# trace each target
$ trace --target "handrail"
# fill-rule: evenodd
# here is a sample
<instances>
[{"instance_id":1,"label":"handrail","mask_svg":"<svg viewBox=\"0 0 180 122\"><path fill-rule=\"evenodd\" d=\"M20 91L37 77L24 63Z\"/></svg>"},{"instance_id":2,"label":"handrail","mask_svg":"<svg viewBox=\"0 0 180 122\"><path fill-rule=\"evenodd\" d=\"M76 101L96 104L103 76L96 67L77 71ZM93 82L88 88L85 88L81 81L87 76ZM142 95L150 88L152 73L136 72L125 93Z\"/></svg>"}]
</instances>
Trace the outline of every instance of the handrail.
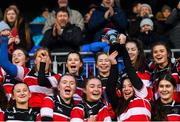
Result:
<instances>
[{"instance_id":1,"label":"handrail","mask_svg":"<svg viewBox=\"0 0 180 122\"><path fill-rule=\"evenodd\" d=\"M57 57L62 57L67 56L69 52L52 52L51 54L53 57L53 62L52 60L53 64L53 70L56 74L58 71L58 64L59 64L61 63L63 67L63 71L61 72L65 73L65 63L67 62L59 62L57 61ZM93 72L93 75L97 75L95 73L95 61L85 61L84 64L86 65L84 65L86 69L86 77L88 77L88 65L91 64L93 65L93 70L92 68ZM172 55L172 59L173 57L174 59L175 53L180 53L180 49L171 49ZM81 55L86 56L94 55L94 53L90 52L79 52ZM144 50L145 53L151 53L151 50ZM31 53L29 55L30 57L34 57L32 56L35 54ZM33 64L33 62L31 62L31 67Z\"/></svg>"}]
</instances>

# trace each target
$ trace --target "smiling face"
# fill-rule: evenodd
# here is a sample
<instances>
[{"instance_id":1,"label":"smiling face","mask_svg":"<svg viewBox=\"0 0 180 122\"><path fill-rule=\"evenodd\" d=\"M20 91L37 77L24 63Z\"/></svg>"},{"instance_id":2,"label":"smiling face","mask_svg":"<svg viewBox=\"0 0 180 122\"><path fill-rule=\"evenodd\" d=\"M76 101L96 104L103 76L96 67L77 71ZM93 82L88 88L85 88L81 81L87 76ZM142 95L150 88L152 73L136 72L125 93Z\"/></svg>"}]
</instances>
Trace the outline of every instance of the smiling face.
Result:
<instances>
[{"instance_id":1,"label":"smiling face","mask_svg":"<svg viewBox=\"0 0 180 122\"><path fill-rule=\"evenodd\" d=\"M79 75L80 71L80 69L83 65L78 54L74 53L70 53L72 54L69 54L66 62L66 66L68 70L69 73L75 75Z\"/></svg>"},{"instance_id":2,"label":"smiling face","mask_svg":"<svg viewBox=\"0 0 180 122\"><path fill-rule=\"evenodd\" d=\"M161 100L163 103L167 103L171 102L173 98L173 94L175 90L174 86L171 84L172 83L166 80L161 80L159 83L158 87L158 91L160 95Z\"/></svg>"},{"instance_id":3,"label":"smiling face","mask_svg":"<svg viewBox=\"0 0 180 122\"><path fill-rule=\"evenodd\" d=\"M19 66L23 66L24 67L27 62L28 59L27 58L22 50L18 49L17 49L13 52L12 57L12 63Z\"/></svg>"},{"instance_id":4,"label":"smiling face","mask_svg":"<svg viewBox=\"0 0 180 122\"><path fill-rule=\"evenodd\" d=\"M108 76L110 72L111 65L110 61L108 57L108 55L104 54L102 54L98 56L96 63L96 67L98 70L100 75L104 76Z\"/></svg>"},{"instance_id":5,"label":"smiling face","mask_svg":"<svg viewBox=\"0 0 180 122\"><path fill-rule=\"evenodd\" d=\"M127 43L126 44L126 48L128 52L130 59L133 64L135 63L138 57L139 53L137 46L134 42L129 42Z\"/></svg>"},{"instance_id":6,"label":"smiling face","mask_svg":"<svg viewBox=\"0 0 180 122\"><path fill-rule=\"evenodd\" d=\"M31 96L31 94L29 90L27 85L23 83L19 83L15 85L13 91L13 97L12 95L13 100L17 101L16 102L16 104L27 104L29 99Z\"/></svg>"},{"instance_id":7,"label":"smiling face","mask_svg":"<svg viewBox=\"0 0 180 122\"><path fill-rule=\"evenodd\" d=\"M67 12L59 11L56 16L57 21L61 27L65 27L66 25L69 21L69 16Z\"/></svg>"},{"instance_id":8,"label":"smiling face","mask_svg":"<svg viewBox=\"0 0 180 122\"><path fill-rule=\"evenodd\" d=\"M91 78L93 79L88 80L84 90L84 92L86 95L86 97L87 101L92 102L98 101L101 97L102 93L102 84L100 80L96 78Z\"/></svg>"},{"instance_id":9,"label":"smiling face","mask_svg":"<svg viewBox=\"0 0 180 122\"><path fill-rule=\"evenodd\" d=\"M75 93L76 87L76 82L74 77L70 75L66 75L61 78L59 83L58 86L59 93L61 97L65 102L71 100L74 93Z\"/></svg>"},{"instance_id":10,"label":"smiling face","mask_svg":"<svg viewBox=\"0 0 180 122\"><path fill-rule=\"evenodd\" d=\"M167 66L168 62L168 57L169 55L167 50L164 45L156 45L155 47L154 45L152 52L153 58L156 64L158 64L160 67L165 68L163 67Z\"/></svg>"},{"instance_id":11,"label":"smiling face","mask_svg":"<svg viewBox=\"0 0 180 122\"><path fill-rule=\"evenodd\" d=\"M129 79L125 79L123 82L122 93L125 100L126 100L133 96L134 94L134 90L132 84Z\"/></svg>"}]
</instances>

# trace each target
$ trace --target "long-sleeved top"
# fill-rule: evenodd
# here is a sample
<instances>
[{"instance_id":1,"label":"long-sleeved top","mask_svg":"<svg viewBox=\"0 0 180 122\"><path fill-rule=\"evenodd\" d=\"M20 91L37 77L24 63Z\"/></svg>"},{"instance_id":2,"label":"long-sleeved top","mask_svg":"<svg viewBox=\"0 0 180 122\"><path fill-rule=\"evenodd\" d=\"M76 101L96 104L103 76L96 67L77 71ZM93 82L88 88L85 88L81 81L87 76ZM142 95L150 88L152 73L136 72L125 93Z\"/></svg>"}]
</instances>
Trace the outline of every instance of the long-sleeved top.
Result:
<instances>
[{"instance_id":1,"label":"long-sleeved top","mask_svg":"<svg viewBox=\"0 0 180 122\"><path fill-rule=\"evenodd\" d=\"M154 98L157 100L159 97L157 88L157 84L156 86L159 76L160 76L164 74L168 74L167 73L171 74L176 81L177 86L176 91L174 94L174 95L173 99L174 98L176 102L180 102L180 77L179 79L180 71L180 65L179 61L177 61L173 63L170 60L168 64L168 65L163 68L161 68L154 62L150 62L149 66L150 68L151 73L151 77L152 85L154 89L153 88Z\"/></svg>"},{"instance_id":2,"label":"long-sleeved top","mask_svg":"<svg viewBox=\"0 0 180 122\"><path fill-rule=\"evenodd\" d=\"M119 121L142 121L149 121L151 117L151 106L148 100L142 98L146 98L148 95L148 91L146 87L139 77L138 76L130 61L130 60L129 56L125 47L125 45L121 45L117 44L112 50L112 46L110 50L111 52L115 49L116 50L122 55L125 66L126 67L128 76L134 88L135 94L135 96L131 98L131 99L128 104L126 109L123 111L122 111L120 115L117 115L118 122ZM111 103L113 110L117 110L116 109L121 107L124 106L119 104L122 103L123 103L123 99L118 97L116 94L116 86L118 79L118 72L117 63L116 65L112 65L107 83L106 89L109 101ZM136 96L138 97L135 97Z\"/></svg>"},{"instance_id":3,"label":"long-sleeved top","mask_svg":"<svg viewBox=\"0 0 180 122\"><path fill-rule=\"evenodd\" d=\"M39 111L31 108L25 109L20 109L15 107L11 107L13 108L10 108L4 111L5 112L1 111L0 112L0 121L35 121L37 120Z\"/></svg>"},{"instance_id":4,"label":"long-sleeved top","mask_svg":"<svg viewBox=\"0 0 180 122\"><path fill-rule=\"evenodd\" d=\"M111 53L115 50L117 50L119 54L119 56L122 56L125 67L124 73L127 73L128 76L135 89L134 88L135 92L135 95L139 97L149 99L147 100L152 100L153 98L153 94L151 86L150 75L150 73L146 71L144 72L142 72L135 70L136 69L132 66L131 61L129 55L126 49L124 44L114 44L116 45L112 45L110 49L110 53ZM117 74L118 76L118 71Z\"/></svg>"},{"instance_id":5,"label":"long-sleeved top","mask_svg":"<svg viewBox=\"0 0 180 122\"><path fill-rule=\"evenodd\" d=\"M95 115L96 121L111 122L111 119L109 115L107 107L101 102L100 101L92 102L83 101L80 103L72 109L71 114L71 118L70 122L78 122L76 121L80 122L87 121L87 119L88 117L89 119L90 115Z\"/></svg>"},{"instance_id":6,"label":"long-sleeved top","mask_svg":"<svg viewBox=\"0 0 180 122\"><path fill-rule=\"evenodd\" d=\"M40 65L39 71L37 72L34 68L32 69L20 66L17 66L9 62L8 57L8 38L6 37L1 37L0 39L1 43L0 48L0 56L1 54L0 60L0 64L2 67L6 72L7 73L15 78L20 81L25 82L28 86L32 95L29 101L30 108L31 107L41 107L43 100L44 97L49 96L53 96L53 87L57 87L57 84L60 78L60 74L55 74L52 72L47 72L49 73L45 74L45 63L41 62Z\"/></svg>"},{"instance_id":7,"label":"long-sleeved top","mask_svg":"<svg viewBox=\"0 0 180 122\"><path fill-rule=\"evenodd\" d=\"M64 51L77 50L78 52L81 43L83 39L82 32L80 28L72 24L68 23L63 29L63 30L61 35L53 36L53 30L52 26L51 29L47 30L44 35L44 37L41 43L42 46L45 46L49 48L51 52L52 51Z\"/></svg>"},{"instance_id":8,"label":"long-sleeved top","mask_svg":"<svg viewBox=\"0 0 180 122\"><path fill-rule=\"evenodd\" d=\"M70 113L74 105L72 101L71 102L70 104L66 104L59 95L55 95L52 97L46 97L44 98L42 106L40 111L41 115L41 120L44 121L69 121L70 119Z\"/></svg>"},{"instance_id":9,"label":"long-sleeved top","mask_svg":"<svg viewBox=\"0 0 180 122\"><path fill-rule=\"evenodd\" d=\"M180 103L175 102L174 100L168 103L164 104L162 103L160 99L156 100L153 104L152 102L152 119L150 120L155 121L180 121Z\"/></svg>"},{"instance_id":10,"label":"long-sleeved top","mask_svg":"<svg viewBox=\"0 0 180 122\"><path fill-rule=\"evenodd\" d=\"M120 115L116 115L118 121L149 121L151 117L151 106L148 100L137 97L133 97L129 102L127 107ZM121 106L122 107L123 105L119 103L122 103L121 99L116 95L116 91L115 86L116 88L117 74L118 72L117 67L116 65L112 65L112 66L109 78L107 83L107 87L106 88L108 97L114 111ZM133 82L132 84L134 85Z\"/></svg>"},{"instance_id":11,"label":"long-sleeved top","mask_svg":"<svg viewBox=\"0 0 180 122\"><path fill-rule=\"evenodd\" d=\"M115 29L120 32L124 32L126 30L127 24L127 20L123 12L120 8L116 7L113 8L114 12L114 15L111 17L107 19L104 18L104 15L107 10L107 8L106 8L101 5L101 6L96 9L93 13L88 23L88 31L92 32L96 35L94 35L94 39L92 40L100 40L103 33L103 29L106 28L111 28Z\"/></svg>"}]
</instances>

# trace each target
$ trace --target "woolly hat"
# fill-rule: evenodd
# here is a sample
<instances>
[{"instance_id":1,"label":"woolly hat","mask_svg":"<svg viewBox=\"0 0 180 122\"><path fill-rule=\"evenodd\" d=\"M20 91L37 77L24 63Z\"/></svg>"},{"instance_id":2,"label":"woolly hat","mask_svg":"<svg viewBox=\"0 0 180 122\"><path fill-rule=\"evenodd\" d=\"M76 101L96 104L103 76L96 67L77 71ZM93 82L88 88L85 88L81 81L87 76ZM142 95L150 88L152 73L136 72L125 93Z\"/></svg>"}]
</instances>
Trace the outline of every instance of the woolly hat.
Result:
<instances>
[{"instance_id":1,"label":"woolly hat","mask_svg":"<svg viewBox=\"0 0 180 122\"><path fill-rule=\"evenodd\" d=\"M4 30L10 30L10 28L8 24L3 21L0 21L0 32Z\"/></svg>"},{"instance_id":2,"label":"woolly hat","mask_svg":"<svg viewBox=\"0 0 180 122\"><path fill-rule=\"evenodd\" d=\"M143 19L140 23L140 27L143 27L145 25L151 25L149 26L153 27L153 21L151 19L147 18Z\"/></svg>"},{"instance_id":3,"label":"woolly hat","mask_svg":"<svg viewBox=\"0 0 180 122\"><path fill-rule=\"evenodd\" d=\"M149 9L152 13L152 9L150 5L145 3L140 5L142 6L140 7L145 7L149 8Z\"/></svg>"}]
</instances>

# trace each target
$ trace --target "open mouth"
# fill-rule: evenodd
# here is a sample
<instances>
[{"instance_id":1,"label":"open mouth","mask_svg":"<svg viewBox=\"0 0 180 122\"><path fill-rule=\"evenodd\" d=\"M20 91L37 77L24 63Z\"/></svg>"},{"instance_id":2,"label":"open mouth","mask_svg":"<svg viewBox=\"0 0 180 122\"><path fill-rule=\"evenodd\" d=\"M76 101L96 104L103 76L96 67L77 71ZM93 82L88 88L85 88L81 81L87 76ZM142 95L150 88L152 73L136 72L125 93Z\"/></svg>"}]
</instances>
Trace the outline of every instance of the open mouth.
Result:
<instances>
[{"instance_id":1,"label":"open mouth","mask_svg":"<svg viewBox=\"0 0 180 122\"><path fill-rule=\"evenodd\" d=\"M65 89L65 92L66 94L70 94L71 90L69 89Z\"/></svg>"},{"instance_id":2,"label":"open mouth","mask_svg":"<svg viewBox=\"0 0 180 122\"><path fill-rule=\"evenodd\" d=\"M72 69L75 69L77 67L75 66L71 66Z\"/></svg>"},{"instance_id":3,"label":"open mouth","mask_svg":"<svg viewBox=\"0 0 180 122\"><path fill-rule=\"evenodd\" d=\"M92 95L97 97L98 95L99 97L100 93L93 93Z\"/></svg>"},{"instance_id":4,"label":"open mouth","mask_svg":"<svg viewBox=\"0 0 180 122\"><path fill-rule=\"evenodd\" d=\"M16 63L16 64L20 62L20 61L15 60L14 63Z\"/></svg>"},{"instance_id":5,"label":"open mouth","mask_svg":"<svg viewBox=\"0 0 180 122\"><path fill-rule=\"evenodd\" d=\"M130 93L132 92L126 92L123 94L128 95L132 94Z\"/></svg>"}]
</instances>

